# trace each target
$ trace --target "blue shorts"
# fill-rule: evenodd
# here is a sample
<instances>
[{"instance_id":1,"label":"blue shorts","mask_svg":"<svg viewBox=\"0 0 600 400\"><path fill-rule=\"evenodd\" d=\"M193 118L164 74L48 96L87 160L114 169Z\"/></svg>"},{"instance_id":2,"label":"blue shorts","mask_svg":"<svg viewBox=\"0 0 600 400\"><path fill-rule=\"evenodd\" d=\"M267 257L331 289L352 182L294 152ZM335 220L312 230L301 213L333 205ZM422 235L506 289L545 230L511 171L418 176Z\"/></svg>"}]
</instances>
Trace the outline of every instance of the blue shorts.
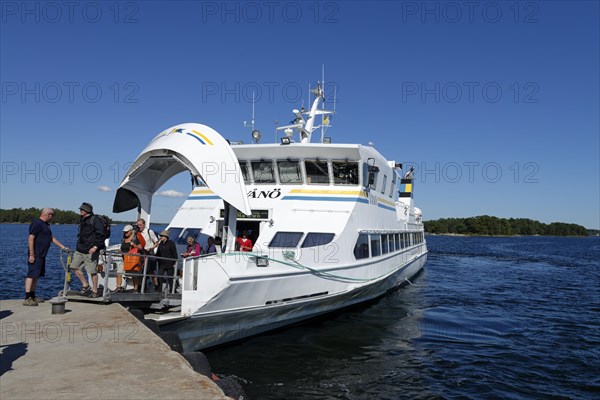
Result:
<instances>
[{"instance_id":1,"label":"blue shorts","mask_svg":"<svg viewBox=\"0 0 600 400\"><path fill-rule=\"evenodd\" d=\"M28 263L28 269L27 276L28 278L37 279L45 276L45 257L35 257L35 260L33 264Z\"/></svg>"}]
</instances>

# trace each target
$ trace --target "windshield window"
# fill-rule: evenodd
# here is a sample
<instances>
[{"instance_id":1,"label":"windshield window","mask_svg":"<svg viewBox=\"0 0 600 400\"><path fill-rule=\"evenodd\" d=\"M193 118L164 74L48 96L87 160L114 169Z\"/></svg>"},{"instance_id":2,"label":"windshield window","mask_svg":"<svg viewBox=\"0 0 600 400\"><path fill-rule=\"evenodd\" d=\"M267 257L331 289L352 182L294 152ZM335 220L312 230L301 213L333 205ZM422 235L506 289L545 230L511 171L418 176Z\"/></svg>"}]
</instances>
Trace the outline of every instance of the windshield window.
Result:
<instances>
[{"instance_id":1,"label":"windshield window","mask_svg":"<svg viewBox=\"0 0 600 400\"><path fill-rule=\"evenodd\" d=\"M296 160L295 161L289 160L281 160L277 161L277 165L279 176L279 180L281 184L302 184L302 174L300 166L300 162Z\"/></svg>"},{"instance_id":2,"label":"windshield window","mask_svg":"<svg viewBox=\"0 0 600 400\"><path fill-rule=\"evenodd\" d=\"M275 179L273 165L272 161L255 161L251 163L254 177L254 182L258 184L263 183L275 183Z\"/></svg>"},{"instance_id":3,"label":"windshield window","mask_svg":"<svg viewBox=\"0 0 600 400\"><path fill-rule=\"evenodd\" d=\"M358 162L332 161L332 166L334 180L334 184L341 185L358 185L359 181Z\"/></svg>"},{"instance_id":4,"label":"windshield window","mask_svg":"<svg viewBox=\"0 0 600 400\"><path fill-rule=\"evenodd\" d=\"M305 160L305 164L307 179L307 183L312 184L329 184L328 170L328 166L326 161L314 160Z\"/></svg>"}]
</instances>

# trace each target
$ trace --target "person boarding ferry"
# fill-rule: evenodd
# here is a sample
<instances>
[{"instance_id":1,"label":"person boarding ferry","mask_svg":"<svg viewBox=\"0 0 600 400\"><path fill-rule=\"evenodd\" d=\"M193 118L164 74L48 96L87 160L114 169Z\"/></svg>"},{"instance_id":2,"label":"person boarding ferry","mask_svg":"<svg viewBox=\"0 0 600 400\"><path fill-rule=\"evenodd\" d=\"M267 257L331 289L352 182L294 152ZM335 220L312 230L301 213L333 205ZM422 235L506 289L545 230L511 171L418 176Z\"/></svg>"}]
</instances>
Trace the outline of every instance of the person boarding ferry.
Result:
<instances>
[{"instance_id":1,"label":"person boarding ferry","mask_svg":"<svg viewBox=\"0 0 600 400\"><path fill-rule=\"evenodd\" d=\"M41 277L45 276L45 259L51 243L53 243L61 249L61 251L70 252L69 248L65 246L57 239L53 235L49 225L55 213L53 209L49 208L44 208L41 213L40 217L34 220L29 226L28 245L29 254L28 259L28 270L25 282L25 300L23 305L28 306L36 306L40 303L45 302L41 298L37 298L35 293L37 281Z\"/></svg>"}]
</instances>

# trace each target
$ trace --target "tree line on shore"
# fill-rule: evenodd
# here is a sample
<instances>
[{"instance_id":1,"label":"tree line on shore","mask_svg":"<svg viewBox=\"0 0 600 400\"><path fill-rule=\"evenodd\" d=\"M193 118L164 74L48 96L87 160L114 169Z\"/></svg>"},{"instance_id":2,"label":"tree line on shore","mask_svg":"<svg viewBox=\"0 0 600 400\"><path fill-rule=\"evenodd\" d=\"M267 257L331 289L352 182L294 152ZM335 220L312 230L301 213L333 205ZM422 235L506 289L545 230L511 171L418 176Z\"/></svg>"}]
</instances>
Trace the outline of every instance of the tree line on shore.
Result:
<instances>
[{"instance_id":1,"label":"tree line on shore","mask_svg":"<svg viewBox=\"0 0 600 400\"><path fill-rule=\"evenodd\" d=\"M446 218L428 221L424 221L425 232L433 234L493 235L502 235L506 236L519 235L579 236L597 235L598 231L589 230L581 225L555 222L548 224L529 219L521 218L516 219L512 218L507 219L484 215L475 217L463 218ZM41 208L26 208L0 209L0 223L30 223L36 218L40 216ZM77 212L55 209L55 214L52 222L59 224L79 224L81 216ZM125 223L111 220L107 216L109 223Z\"/></svg>"},{"instance_id":2,"label":"tree line on shore","mask_svg":"<svg viewBox=\"0 0 600 400\"><path fill-rule=\"evenodd\" d=\"M39 217L42 209L30 207L25 209L20 208L6 209L0 209L0 223L31 223L34 219ZM80 224L80 214L72 211L67 211L54 208L55 214L52 220L52 223L63 224ZM117 223L119 222L113 221L107 217L109 223Z\"/></svg>"},{"instance_id":3,"label":"tree line on shore","mask_svg":"<svg viewBox=\"0 0 600 400\"><path fill-rule=\"evenodd\" d=\"M480 216L464 218L445 218L434 220L424 222L425 232L433 234L453 234L476 235L496 235L501 236L524 235L561 236L587 236L594 233L580 225L567 223L554 222L547 224L534 220L523 218L511 218L507 219L484 215Z\"/></svg>"}]
</instances>

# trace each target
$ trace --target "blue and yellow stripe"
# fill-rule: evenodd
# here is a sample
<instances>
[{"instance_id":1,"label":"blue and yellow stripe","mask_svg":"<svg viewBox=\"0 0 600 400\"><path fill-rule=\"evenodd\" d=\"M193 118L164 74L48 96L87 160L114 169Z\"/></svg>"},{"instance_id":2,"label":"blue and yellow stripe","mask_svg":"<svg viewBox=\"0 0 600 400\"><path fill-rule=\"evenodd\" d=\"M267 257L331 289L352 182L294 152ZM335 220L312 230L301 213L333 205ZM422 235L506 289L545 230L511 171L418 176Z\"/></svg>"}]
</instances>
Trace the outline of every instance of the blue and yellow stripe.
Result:
<instances>
[{"instance_id":1,"label":"blue and yellow stripe","mask_svg":"<svg viewBox=\"0 0 600 400\"><path fill-rule=\"evenodd\" d=\"M200 132L193 130L189 131L183 128L175 128L169 132L164 135L159 136L167 136L174 133L182 133L187 135L197 140L203 145L214 145L212 141L205 135Z\"/></svg>"},{"instance_id":2,"label":"blue and yellow stripe","mask_svg":"<svg viewBox=\"0 0 600 400\"><path fill-rule=\"evenodd\" d=\"M192 193L188 196L188 200L210 200L219 199L221 198L212 191L213 190L207 189L197 189L192 191Z\"/></svg>"},{"instance_id":3,"label":"blue and yellow stripe","mask_svg":"<svg viewBox=\"0 0 600 400\"><path fill-rule=\"evenodd\" d=\"M313 189L294 189L289 192L289 194L283 197L282 200L320 201L347 202L356 202L365 204L369 204L369 199L367 193L363 190L335 190L321 189L317 190ZM391 211L395 211L395 203L379 196L377 206L380 208Z\"/></svg>"}]
</instances>

